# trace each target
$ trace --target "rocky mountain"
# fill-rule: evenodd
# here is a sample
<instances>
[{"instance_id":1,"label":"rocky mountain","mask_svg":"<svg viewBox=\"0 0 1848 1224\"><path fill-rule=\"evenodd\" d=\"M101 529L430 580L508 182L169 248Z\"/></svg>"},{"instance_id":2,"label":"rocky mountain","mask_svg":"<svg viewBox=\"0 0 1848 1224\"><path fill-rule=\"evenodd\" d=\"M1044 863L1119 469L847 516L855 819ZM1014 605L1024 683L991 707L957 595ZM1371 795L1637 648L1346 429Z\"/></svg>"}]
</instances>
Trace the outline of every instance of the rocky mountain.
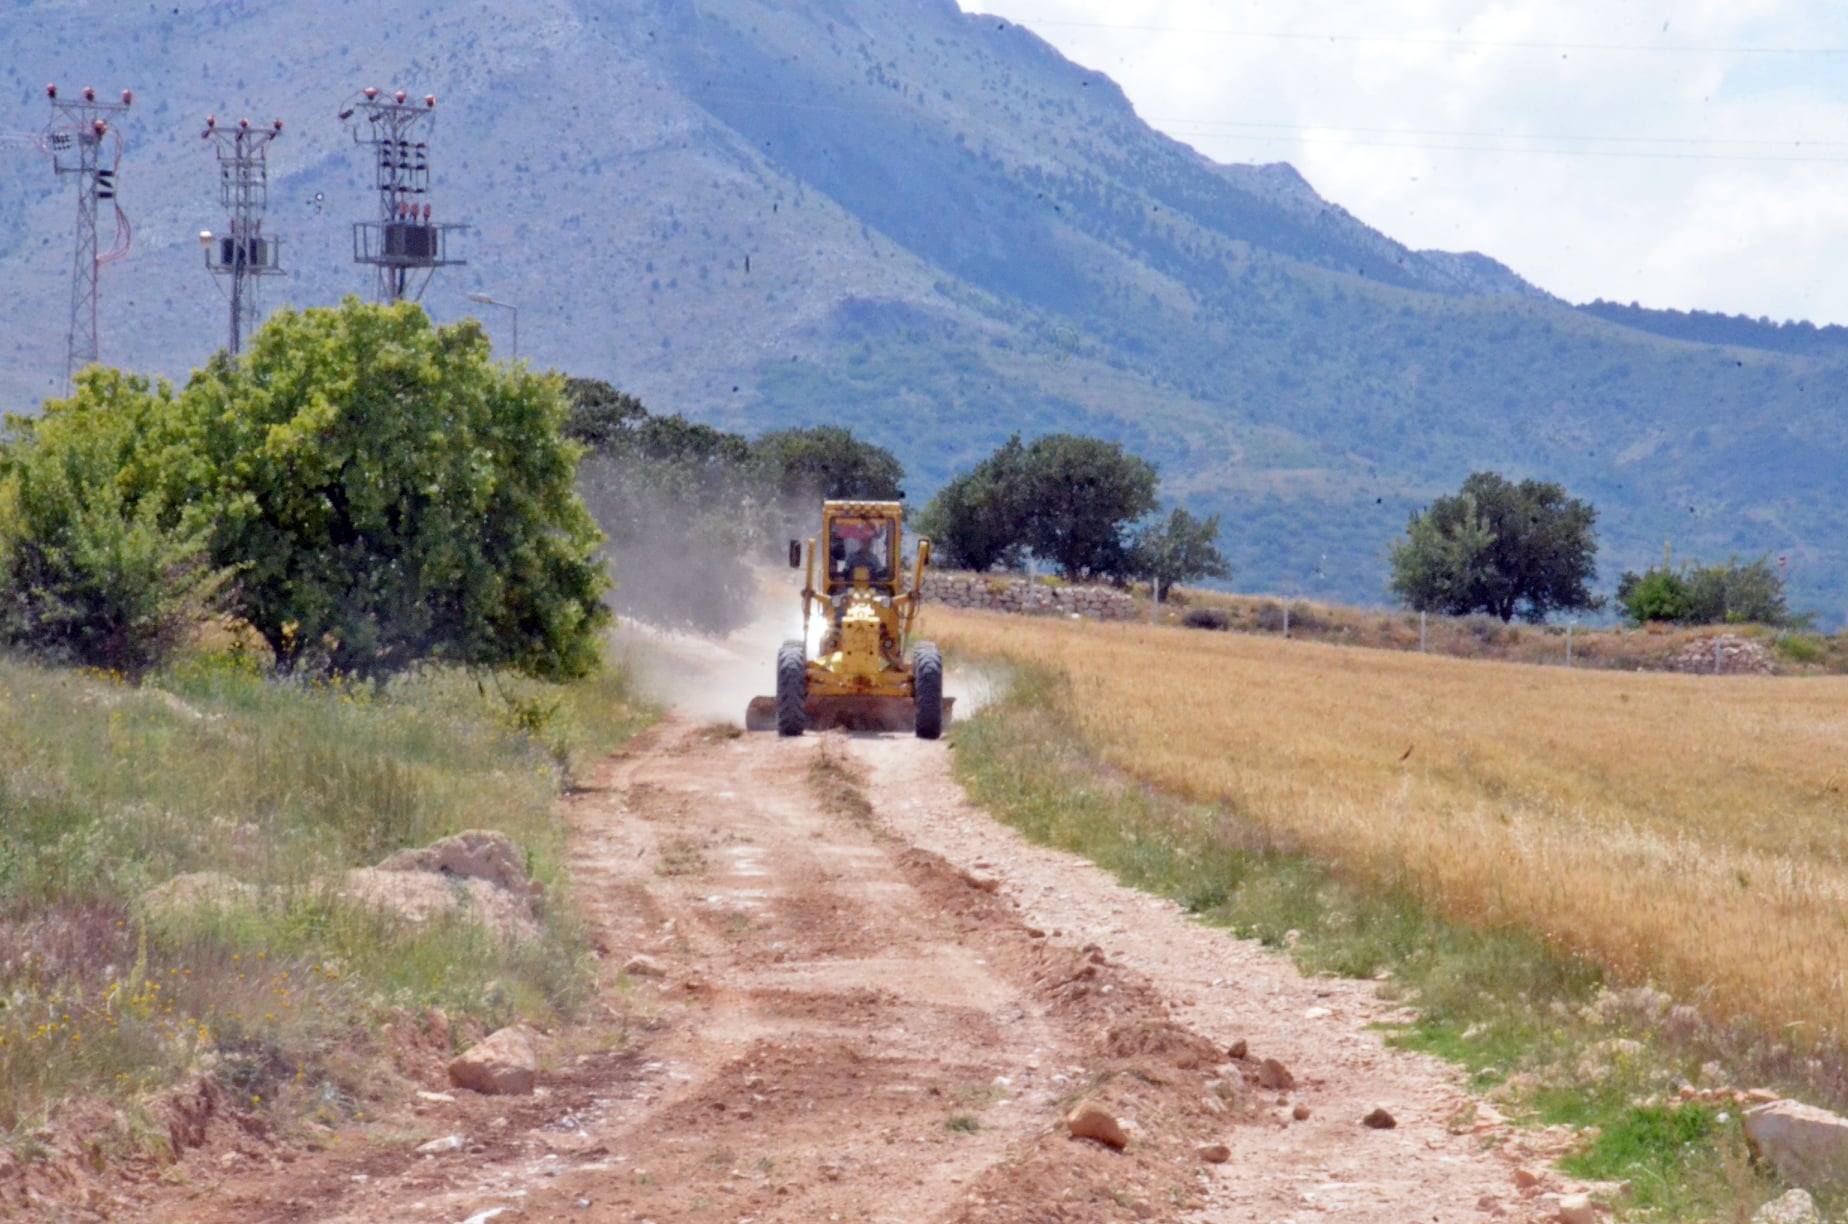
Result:
<instances>
[{"instance_id":1,"label":"rocky mountain","mask_svg":"<svg viewBox=\"0 0 1848 1224\"><path fill-rule=\"evenodd\" d=\"M292 276L266 286L266 302L311 305L370 290L369 276L351 263L351 222L372 217L369 163L335 118L342 99L367 83L439 96L432 150L437 218L470 223L464 266L438 272L424 299L438 319L470 313L470 291L518 304L521 357L621 384L654 407L745 430L843 422L901 455L919 497L1014 433L1074 430L1117 438L1161 464L1167 490L1198 512L1219 513L1240 588L1383 600L1384 550L1409 511L1479 467L1558 480L1600 507L1605 578L1660 556L1787 555L1795 602L1837 620L1848 593L1843 352L1758 344L1740 328L1712 338L1570 308L1481 254L1413 251L1362 224L1285 166L1220 166L1146 126L1117 87L1010 21L962 13L950 0L523 0L499 6L238 0L152 5L40 0L0 12L0 136L43 126L45 80L137 90L120 193L136 224L135 254L103 272L104 360L180 378L223 340L225 305L200 264L196 232L221 226L214 165L198 134L205 113L287 121L272 154L269 222ZM0 402L27 410L61 383L72 195L28 149L0 142ZM485 310L484 325L510 343L505 312Z\"/></svg>"}]
</instances>

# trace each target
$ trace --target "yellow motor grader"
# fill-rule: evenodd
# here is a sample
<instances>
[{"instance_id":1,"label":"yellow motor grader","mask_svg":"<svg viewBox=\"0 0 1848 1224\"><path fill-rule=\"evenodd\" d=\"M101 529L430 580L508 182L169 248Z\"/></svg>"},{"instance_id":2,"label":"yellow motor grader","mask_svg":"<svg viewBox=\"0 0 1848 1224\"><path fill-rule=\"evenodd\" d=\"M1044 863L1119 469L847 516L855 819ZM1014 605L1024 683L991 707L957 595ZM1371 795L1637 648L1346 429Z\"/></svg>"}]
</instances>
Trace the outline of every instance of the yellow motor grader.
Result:
<instances>
[{"instance_id":1,"label":"yellow motor grader","mask_svg":"<svg viewBox=\"0 0 1848 1224\"><path fill-rule=\"evenodd\" d=\"M939 738L953 702L943 695L942 655L934 644L920 641L905 653L921 599L919 588L930 553L929 540L919 539L908 585L901 562L902 504L895 501L828 501L823 504L821 583L817 586L818 539L807 541L805 586L802 591L803 639L784 642L776 655L776 696L754 698L747 708L746 727L795 737L810 729L913 731L921 739ZM799 541L790 541L790 566L803 567L805 553Z\"/></svg>"}]
</instances>

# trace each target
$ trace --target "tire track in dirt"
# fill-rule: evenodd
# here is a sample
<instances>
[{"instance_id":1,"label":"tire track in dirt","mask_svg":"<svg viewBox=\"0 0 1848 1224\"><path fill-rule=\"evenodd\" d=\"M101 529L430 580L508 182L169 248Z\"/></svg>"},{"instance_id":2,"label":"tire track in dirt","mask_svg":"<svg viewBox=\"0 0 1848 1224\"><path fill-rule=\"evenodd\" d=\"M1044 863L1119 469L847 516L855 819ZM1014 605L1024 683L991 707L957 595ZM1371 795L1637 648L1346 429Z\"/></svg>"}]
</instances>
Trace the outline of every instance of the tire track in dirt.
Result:
<instances>
[{"instance_id":1,"label":"tire track in dirt","mask_svg":"<svg viewBox=\"0 0 1848 1224\"><path fill-rule=\"evenodd\" d=\"M406 1033L401 1066L435 1100L411 1095L357 1140L280 1165L274 1155L226 1170L202 1151L146 1218L195 1221L656 1221L1439 1220L1483 1219L1509 1196L1509 1164L1443 1123L1466 1100L1438 1065L1386 1052L1364 1025L1387 1011L1362 984L1302 980L1285 962L1187 922L1175 909L1118 888L1087 864L1026 845L968 805L947 772L947 747L894 736L747 737L669 719L608 762L590 789L568 798L573 883L601 961L599 998L588 1021L545 1040L539 1095L494 1099L446 1089L438 1049ZM1131 1133L1123 1153L1065 1135L1062 1118L1080 1096L1105 1104ZM1256 1086L1256 1058L1270 1053L1292 1064L1303 1095L1283 1101ZM1383 1134L1358 1127L1360 1101L1391 1104L1406 1124ZM1225 1042L1249 1038L1254 1059L1227 1063ZM454 1150L420 1156L418 1143L454 1135ZM1205 1164L1201 1147L1229 1148L1229 1163ZM1287 1106L1309 1101L1310 1121L1290 1122Z\"/></svg>"}]
</instances>

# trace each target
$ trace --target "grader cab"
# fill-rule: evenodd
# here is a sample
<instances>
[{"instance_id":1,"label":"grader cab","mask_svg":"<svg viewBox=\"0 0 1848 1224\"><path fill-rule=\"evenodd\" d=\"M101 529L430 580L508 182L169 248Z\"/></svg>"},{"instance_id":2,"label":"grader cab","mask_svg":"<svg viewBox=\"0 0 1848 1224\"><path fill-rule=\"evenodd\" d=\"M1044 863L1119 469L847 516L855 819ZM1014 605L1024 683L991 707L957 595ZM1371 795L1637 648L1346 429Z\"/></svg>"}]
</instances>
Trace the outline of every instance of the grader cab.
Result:
<instances>
[{"instance_id":1,"label":"grader cab","mask_svg":"<svg viewBox=\"0 0 1848 1224\"><path fill-rule=\"evenodd\" d=\"M826 501L823 506L823 531L803 549L799 541L790 541L790 565L807 570L802 596L803 639L783 642L776 659L776 695L753 698L747 710L746 727L795 737L808 730L914 731L919 738L938 739L953 703L943 695L942 657L935 644L919 642L907 649L920 602L919 585L931 551L928 540L919 539L911 575L905 575L902 563L902 505L894 501Z\"/></svg>"}]
</instances>

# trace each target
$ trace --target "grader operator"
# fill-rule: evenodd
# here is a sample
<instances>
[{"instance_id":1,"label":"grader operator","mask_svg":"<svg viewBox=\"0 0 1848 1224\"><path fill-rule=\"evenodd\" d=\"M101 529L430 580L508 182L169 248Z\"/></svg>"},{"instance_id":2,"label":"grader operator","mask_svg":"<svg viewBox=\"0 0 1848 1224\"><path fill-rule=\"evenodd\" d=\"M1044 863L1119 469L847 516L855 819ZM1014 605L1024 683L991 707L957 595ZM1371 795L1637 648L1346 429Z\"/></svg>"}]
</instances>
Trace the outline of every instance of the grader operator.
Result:
<instances>
[{"instance_id":1,"label":"grader operator","mask_svg":"<svg viewBox=\"0 0 1848 1224\"><path fill-rule=\"evenodd\" d=\"M784 737L836 727L855 730L912 731L921 739L938 739L953 704L942 692L942 658L935 644L918 642L906 653L920 602L919 585L930 554L929 540L919 539L909 584L902 569L902 504L894 501L825 501L823 508L821 584L817 586L818 539L807 542L805 584L802 591L803 638L784 642L776 658L776 696L753 698L746 712L749 730L775 730ZM802 569L805 555L800 541L790 541L790 566Z\"/></svg>"}]
</instances>

